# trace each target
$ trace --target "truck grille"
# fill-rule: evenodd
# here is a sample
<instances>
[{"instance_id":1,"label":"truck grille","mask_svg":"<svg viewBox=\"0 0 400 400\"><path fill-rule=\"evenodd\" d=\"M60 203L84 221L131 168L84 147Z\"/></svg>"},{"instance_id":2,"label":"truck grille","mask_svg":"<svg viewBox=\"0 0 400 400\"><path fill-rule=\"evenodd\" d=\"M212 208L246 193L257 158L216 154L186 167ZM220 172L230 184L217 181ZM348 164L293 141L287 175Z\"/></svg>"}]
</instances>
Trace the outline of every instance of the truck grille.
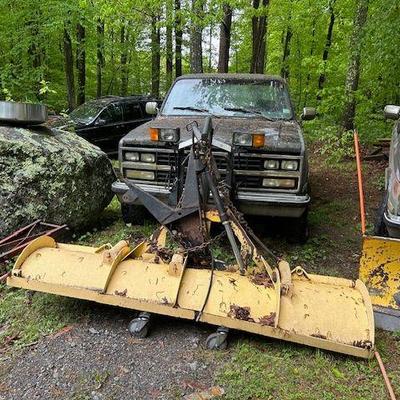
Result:
<instances>
[{"instance_id":1,"label":"truck grille","mask_svg":"<svg viewBox=\"0 0 400 400\"><path fill-rule=\"evenodd\" d=\"M234 169L244 170L255 171L262 171L263 169L263 165L264 159L261 158L251 157L241 155L237 155L234 159Z\"/></svg>"},{"instance_id":2,"label":"truck grille","mask_svg":"<svg viewBox=\"0 0 400 400\"><path fill-rule=\"evenodd\" d=\"M213 155L222 179L224 180L228 178L230 184L238 190L245 189L249 189L257 191L290 192L294 192L298 191L300 183L300 176L301 166L296 170L291 171L279 169L273 170L265 170L264 165L265 159L276 159L280 160L284 159L301 160L299 156L280 156L271 154L259 153L240 153L232 154L218 148L213 148ZM132 162L126 161L123 170L134 169L154 171L154 180L147 182L170 189L175 184L177 177L177 171L182 167L177 163L182 163L185 158L189 155L189 148L183 151L163 150L158 150L143 148L129 148L129 151L143 152L155 154L155 161L152 165L140 162ZM263 187L263 181L264 178L277 179L291 179L295 181L295 187L288 188L282 187ZM128 151L127 147L122 151Z\"/></svg>"},{"instance_id":3,"label":"truck grille","mask_svg":"<svg viewBox=\"0 0 400 400\"><path fill-rule=\"evenodd\" d=\"M156 164L159 165L164 165L175 166L176 162L176 155L173 153L156 152Z\"/></svg>"}]
</instances>

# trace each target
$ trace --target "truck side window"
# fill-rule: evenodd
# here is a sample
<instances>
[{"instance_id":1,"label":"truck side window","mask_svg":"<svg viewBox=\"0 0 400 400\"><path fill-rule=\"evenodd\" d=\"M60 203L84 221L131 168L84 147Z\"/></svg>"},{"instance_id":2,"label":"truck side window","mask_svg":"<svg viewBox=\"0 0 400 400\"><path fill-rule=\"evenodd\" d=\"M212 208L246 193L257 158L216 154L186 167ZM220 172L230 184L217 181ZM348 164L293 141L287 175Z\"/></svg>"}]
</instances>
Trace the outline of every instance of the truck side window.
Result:
<instances>
[{"instance_id":1,"label":"truck side window","mask_svg":"<svg viewBox=\"0 0 400 400\"><path fill-rule=\"evenodd\" d=\"M129 121L139 119L143 118L142 117L142 112L139 104L137 103L127 103L125 104L124 105L124 117L125 121Z\"/></svg>"}]
</instances>

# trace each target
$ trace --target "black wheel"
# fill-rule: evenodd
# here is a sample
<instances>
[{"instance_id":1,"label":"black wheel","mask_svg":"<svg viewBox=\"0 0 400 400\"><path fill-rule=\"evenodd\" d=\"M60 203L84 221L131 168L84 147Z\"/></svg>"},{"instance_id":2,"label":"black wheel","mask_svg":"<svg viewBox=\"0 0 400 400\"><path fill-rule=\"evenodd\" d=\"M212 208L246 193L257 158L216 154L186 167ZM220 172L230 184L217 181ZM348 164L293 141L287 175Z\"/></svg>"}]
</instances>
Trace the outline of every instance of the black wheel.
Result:
<instances>
[{"instance_id":1,"label":"black wheel","mask_svg":"<svg viewBox=\"0 0 400 400\"><path fill-rule=\"evenodd\" d=\"M226 349L228 344L227 341L227 335L222 333L216 332L211 334L210 334L206 340L206 347L211 350L224 350Z\"/></svg>"},{"instance_id":2,"label":"black wheel","mask_svg":"<svg viewBox=\"0 0 400 400\"><path fill-rule=\"evenodd\" d=\"M137 338L141 339L147 337L149 332L149 325L148 320L146 321L140 318L134 318L129 324L128 329L131 336Z\"/></svg>"},{"instance_id":3,"label":"black wheel","mask_svg":"<svg viewBox=\"0 0 400 400\"><path fill-rule=\"evenodd\" d=\"M377 212L377 216L374 227L374 235L387 237L388 236L388 232L384 219L384 214L386 209L388 196L388 193L385 191Z\"/></svg>"},{"instance_id":4,"label":"black wheel","mask_svg":"<svg viewBox=\"0 0 400 400\"><path fill-rule=\"evenodd\" d=\"M302 244L306 243L309 237L308 213L308 210L306 210L301 217L297 218L290 222L290 226L288 229L288 234L287 241L292 244Z\"/></svg>"},{"instance_id":5,"label":"black wheel","mask_svg":"<svg viewBox=\"0 0 400 400\"><path fill-rule=\"evenodd\" d=\"M146 209L142 206L131 205L125 204L121 204L121 208L122 218L125 223L129 223L135 225L143 225L146 219L148 219L148 213Z\"/></svg>"}]
</instances>

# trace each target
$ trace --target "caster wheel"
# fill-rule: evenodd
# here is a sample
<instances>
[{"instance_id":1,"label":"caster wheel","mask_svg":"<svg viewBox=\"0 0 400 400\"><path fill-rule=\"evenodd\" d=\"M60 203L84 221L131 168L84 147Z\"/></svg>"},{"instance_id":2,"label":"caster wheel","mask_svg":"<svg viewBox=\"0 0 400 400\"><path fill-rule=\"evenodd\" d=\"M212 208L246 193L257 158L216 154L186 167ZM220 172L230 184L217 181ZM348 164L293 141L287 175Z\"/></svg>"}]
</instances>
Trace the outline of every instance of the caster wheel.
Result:
<instances>
[{"instance_id":1,"label":"caster wheel","mask_svg":"<svg viewBox=\"0 0 400 400\"><path fill-rule=\"evenodd\" d=\"M143 313L129 323L128 329L131 335L132 336L136 338L143 338L147 337L149 331L149 327L150 315L146 314Z\"/></svg>"},{"instance_id":2,"label":"caster wheel","mask_svg":"<svg viewBox=\"0 0 400 400\"><path fill-rule=\"evenodd\" d=\"M227 341L227 333L216 332L211 334L210 334L206 340L206 345L208 349L213 350L224 350L226 349L228 344Z\"/></svg>"}]
</instances>

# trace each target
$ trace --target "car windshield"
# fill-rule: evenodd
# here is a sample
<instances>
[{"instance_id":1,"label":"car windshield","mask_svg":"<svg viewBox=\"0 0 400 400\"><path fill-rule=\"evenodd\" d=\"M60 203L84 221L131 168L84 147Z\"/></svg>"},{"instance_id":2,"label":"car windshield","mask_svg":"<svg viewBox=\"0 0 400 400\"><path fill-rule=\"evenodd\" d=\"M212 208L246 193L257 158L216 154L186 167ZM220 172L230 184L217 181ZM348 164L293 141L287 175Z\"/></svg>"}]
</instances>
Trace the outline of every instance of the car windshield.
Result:
<instances>
[{"instance_id":1,"label":"car windshield","mask_svg":"<svg viewBox=\"0 0 400 400\"><path fill-rule=\"evenodd\" d=\"M94 121L99 112L104 108L103 104L92 102L87 103L83 104L78 107L69 114L70 118L74 121L84 124L88 124Z\"/></svg>"},{"instance_id":2,"label":"car windshield","mask_svg":"<svg viewBox=\"0 0 400 400\"><path fill-rule=\"evenodd\" d=\"M213 78L201 79L183 79L176 82L167 98L161 113L168 116L179 115L196 115L208 113L218 116L253 117L263 117L267 119L293 119L293 114L289 94L284 84L277 80L264 80Z\"/></svg>"}]
</instances>

